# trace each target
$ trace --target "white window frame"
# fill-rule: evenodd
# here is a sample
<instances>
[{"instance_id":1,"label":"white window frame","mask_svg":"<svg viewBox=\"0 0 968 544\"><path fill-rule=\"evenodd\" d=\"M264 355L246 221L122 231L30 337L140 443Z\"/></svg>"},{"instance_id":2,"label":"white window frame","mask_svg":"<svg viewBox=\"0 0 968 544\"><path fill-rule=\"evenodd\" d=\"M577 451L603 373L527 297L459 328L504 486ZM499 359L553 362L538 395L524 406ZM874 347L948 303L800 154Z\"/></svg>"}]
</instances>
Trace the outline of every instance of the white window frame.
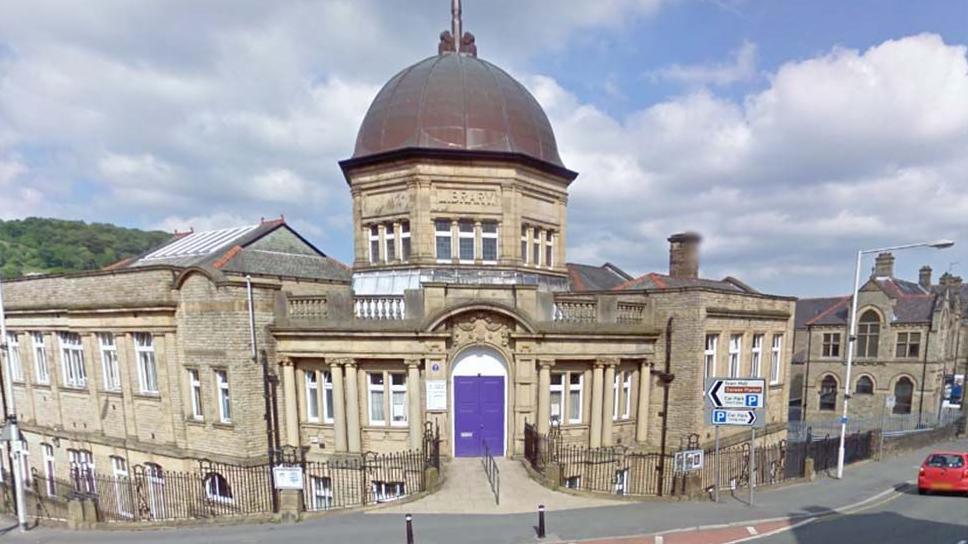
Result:
<instances>
[{"instance_id":1,"label":"white window frame","mask_svg":"<svg viewBox=\"0 0 968 544\"><path fill-rule=\"evenodd\" d=\"M199 369L195 368L186 369L188 374L191 409L191 416L193 420L200 421L204 419L201 394L202 394L202 388Z\"/></svg>"},{"instance_id":2,"label":"white window frame","mask_svg":"<svg viewBox=\"0 0 968 544\"><path fill-rule=\"evenodd\" d=\"M782 369L782 352L783 334L774 334L772 338L771 351L771 367L770 384L773 385L781 383L782 379L781 375Z\"/></svg>"},{"instance_id":3,"label":"white window frame","mask_svg":"<svg viewBox=\"0 0 968 544\"><path fill-rule=\"evenodd\" d=\"M119 370L117 346L115 334L110 333L96 333L102 365L103 384L105 391L121 391L121 382Z\"/></svg>"},{"instance_id":4,"label":"white window frame","mask_svg":"<svg viewBox=\"0 0 968 544\"><path fill-rule=\"evenodd\" d=\"M316 370L308 370L304 372L304 386L306 402L306 418L308 422L315 423L320 422L320 410L319 377Z\"/></svg>"},{"instance_id":5,"label":"white window frame","mask_svg":"<svg viewBox=\"0 0 968 544\"><path fill-rule=\"evenodd\" d=\"M165 495L165 478L163 468L158 464L149 462L144 464L145 474L147 476L148 486L149 511L153 519L166 519L166 508L164 499Z\"/></svg>"},{"instance_id":6,"label":"white window frame","mask_svg":"<svg viewBox=\"0 0 968 544\"><path fill-rule=\"evenodd\" d=\"M619 408L618 406L621 400L620 391L621 372L615 372L613 377L612 390L613 401L612 404L613 409L612 416L613 421L617 421L619 418Z\"/></svg>"},{"instance_id":7,"label":"white window frame","mask_svg":"<svg viewBox=\"0 0 968 544\"><path fill-rule=\"evenodd\" d=\"M231 487L224 475L214 471L208 473L203 480L206 496L208 500L216 502L229 504L234 502L234 497L231 493ZM223 490L220 482L225 481L225 487Z\"/></svg>"},{"instance_id":8,"label":"white window frame","mask_svg":"<svg viewBox=\"0 0 968 544\"><path fill-rule=\"evenodd\" d=\"M752 339L751 356L751 366L750 377L757 378L761 376L762 368L762 347L764 336L764 334L754 334Z\"/></svg>"},{"instance_id":9,"label":"white window frame","mask_svg":"<svg viewBox=\"0 0 968 544\"><path fill-rule=\"evenodd\" d=\"M628 495L629 472L628 468L615 470L614 493L621 496Z\"/></svg>"},{"instance_id":10,"label":"white window frame","mask_svg":"<svg viewBox=\"0 0 968 544\"><path fill-rule=\"evenodd\" d=\"M128 504L130 499L128 482L129 474L126 460L122 457L112 455L110 458L114 483L116 513L123 517L132 517L130 505Z\"/></svg>"},{"instance_id":11,"label":"white window frame","mask_svg":"<svg viewBox=\"0 0 968 544\"><path fill-rule=\"evenodd\" d=\"M410 258L412 249L411 243L410 220L400 221L400 232L399 236L401 241L400 248L400 255L399 257L402 262L408 262Z\"/></svg>"},{"instance_id":12,"label":"white window frame","mask_svg":"<svg viewBox=\"0 0 968 544\"><path fill-rule=\"evenodd\" d=\"M334 424L334 412L335 407L334 392L334 388L331 371L320 371L321 376L323 397L322 404L323 422L327 424Z\"/></svg>"},{"instance_id":13,"label":"white window frame","mask_svg":"<svg viewBox=\"0 0 968 544\"><path fill-rule=\"evenodd\" d=\"M500 225L498 221L481 221L481 257L483 264L496 264L500 258ZM493 240L494 248L494 259L486 259L485 243L490 240ZM486 227L493 226L494 232L488 232Z\"/></svg>"},{"instance_id":14,"label":"white window frame","mask_svg":"<svg viewBox=\"0 0 968 544\"><path fill-rule=\"evenodd\" d=\"M63 332L59 336L61 345L63 381L64 386L68 388L83 389L87 387L86 374L84 362L84 356L83 341L79 333Z\"/></svg>"},{"instance_id":15,"label":"white window frame","mask_svg":"<svg viewBox=\"0 0 968 544\"><path fill-rule=\"evenodd\" d=\"M552 422L554 422L556 417L559 423L564 423L566 415L565 410L565 406L567 401L565 393L565 383L568 378L568 372L552 372L551 376L549 394L549 415ZM555 403L553 399L555 393L558 393L558 414L554 414L554 409ZM555 378L560 378L560 383L555 383Z\"/></svg>"},{"instance_id":16,"label":"white window frame","mask_svg":"<svg viewBox=\"0 0 968 544\"><path fill-rule=\"evenodd\" d=\"M568 372L567 396L568 424L581 424L583 420L584 384L584 372ZM578 395L578 412L577 417L571 412L572 405L571 401L572 393L577 389ZM576 375L578 376L578 384L573 384L571 378Z\"/></svg>"},{"instance_id":17,"label":"white window frame","mask_svg":"<svg viewBox=\"0 0 968 544\"><path fill-rule=\"evenodd\" d=\"M155 339L151 333L134 333L133 337L137 364L139 376L139 385L141 393L146 394L159 394L159 387L156 358L153 341Z\"/></svg>"},{"instance_id":18,"label":"white window frame","mask_svg":"<svg viewBox=\"0 0 968 544\"><path fill-rule=\"evenodd\" d=\"M378 264L380 261L380 254L379 256L380 246L379 225L374 224L369 226L369 243L368 247L369 259L370 264Z\"/></svg>"},{"instance_id":19,"label":"white window frame","mask_svg":"<svg viewBox=\"0 0 968 544\"><path fill-rule=\"evenodd\" d=\"M405 482L393 482L374 480L371 483L371 488L375 502L380 503L393 501L406 496Z\"/></svg>"},{"instance_id":20,"label":"white window frame","mask_svg":"<svg viewBox=\"0 0 968 544\"><path fill-rule=\"evenodd\" d=\"M624 397L624 403L622 419L631 419L632 381L632 372L627 370L623 372L623 383L622 385Z\"/></svg>"},{"instance_id":21,"label":"white window frame","mask_svg":"<svg viewBox=\"0 0 968 544\"><path fill-rule=\"evenodd\" d=\"M310 498L310 509L314 511L325 511L331 509L333 504L333 497L332 480L330 477L316 476L309 476Z\"/></svg>"},{"instance_id":22,"label":"white window frame","mask_svg":"<svg viewBox=\"0 0 968 544\"><path fill-rule=\"evenodd\" d=\"M434 230L435 236L434 240L435 258L438 263L451 263L453 260L453 236L452 221L447 219L436 219L434 222ZM448 257L443 257L439 250L441 246L440 241L445 238L447 239ZM446 231L440 228L446 225Z\"/></svg>"},{"instance_id":23,"label":"white window frame","mask_svg":"<svg viewBox=\"0 0 968 544\"><path fill-rule=\"evenodd\" d=\"M38 384L45 385L50 385L50 376L47 359L46 344L45 338L43 332L33 332L31 335L33 349L35 372L35 378Z\"/></svg>"},{"instance_id":24,"label":"white window frame","mask_svg":"<svg viewBox=\"0 0 968 544\"><path fill-rule=\"evenodd\" d=\"M219 411L219 421L222 423L231 423L232 420L231 397L229 386L228 370L223 369L217 369L213 371L216 378L216 383Z\"/></svg>"},{"instance_id":25,"label":"white window frame","mask_svg":"<svg viewBox=\"0 0 968 544\"><path fill-rule=\"evenodd\" d=\"M543 264L548 268L553 268L555 260L555 238L556 236L554 232L549 230L546 234L544 260L547 261Z\"/></svg>"},{"instance_id":26,"label":"white window frame","mask_svg":"<svg viewBox=\"0 0 968 544\"><path fill-rule=\"evenodd\" d=\"M407 392L407 375L403 372L388 372L389 381L384 383L389 383L390 387L390 394L387 398L389 404L390 426L403 427L408 426L408 416L409 402ZM396 401L397 396L402 394L403 403L398 404ZM402 379L402 384L393 383L395 377Z\"/></svg>"},{"instance_id":27,"label":"white window frame","mask_svg":"<svg viewBox=\"0 0 968 544\"><path fill-rule=\"evenodd\" d=\"M536 267L540 267L542 263L543 246L542 242L541 231L538 227L533 227L532 232L532 239L531 250L533 254L531 264Z\"/></svg>"},{"instance_id":28,"label":"white window frame","mask_svg":"<svg viewBox=\"0 0 968 544\"><path fill-rule=\"evenodd\" d=\"M42 443L41 446L44 466L45 486L47 494L50 498L56 496L56 479L55 464L54 449L52 445L47 443Z\"/></svg>"},{"instance_id":29,"label":"white window frame","mask_svg":"<svg viewBox=\"0 0 968 544\"><path fill-rule=\"evenodd\" d=\"M84 450L68 449L69 468L72 472L77 470L80 477L82 491L96 493L97 487L96 479L92 478L96 469L92 452L88 450Z\"/></svg>"},{"instance_id":30,"label":"white window frame","mask_svg":"<svg viewBox=\"0 0 968 544\"><path fill-rule=\"evenodd\" d=\"M740 376L741 368L742 334L731 334L730 337L728 351L729 361L728 369L729 377L735 378Z\"/></svg>"},{"instance_id":31,"label":"white window frame","mask_svg":"<svg viewBox=\"0 0 968 544\"><path fill-rule=\"evenodd\" d=\"M395 242L396 237L393 223L388 223L384 225L383 248L384 261L388 263L395 261L398 257Z\"/></svg>"},{"instance_id":32,"label":"white window frame","mask_svg":"<svg viewBox=\"0 0 968 544\"><path fill-rule=\"evenodd\" d=\"M473 264L477 258L476 245L476 226L474 222L466 219L458 220L457 226L458 236L458 242L457 246L459 263L466 264ZM462 248L462 242L469 239L471 242L471 253L470 258L465 258ZM470 225L470 230L466 231L461 228Z\"/></svg>"},{"instance_id":33,"label":"white window frame","mask_svg":"<svg viewBox=\"0 0 968 544\"><path fill-rule=\"evenodd\" d=\"M11 377L14 382L25 382L22 361L20 356L19 343L19 338L17 333L12 331L7 331L7 352L9 363L9 367L11 371Z\"/></svg>"},{"instance_id":34,"label":"white window frame","mask_svg":"<svg viewBox=\"0 0 968 544\"><path fill-rule=\"evenodd\" d=\"M707 333L705 337L705 346L703 368L703 383L700 384L703 390L705 390L705 380L716 376L716 363L719 334L713 334Z\"/></svg>"},{"instance_id":35,"label":"white window frame","mask_svg":"<svg viewBox=\"0 0 968 544\"><path fill-rule=\"evenodd\" d=\"M368 403L367 407L369 424L372 426L384 426L387 424L386 401L387 384L384 372L381 371L377 372L366 372L367 388L367 399ZM373 384L373 376L379 376L382 381L380 384ZM379 411L380 419L374 418L374 407L379 407ZM373 396L378 393L381 395L379 404L375 404Z\"/></svg>"},{"instance_id":36,"label":"white window frame","mask_svg":"<svg viewBox=\"0 0 968 544\"><path fill-rule=\"evenodd\" d=\"M531 262L530 255L529 233L531 228L527 224L522 224L521 229L522 258L522 262L525 266Z\"/></svg>"}]
</instances>

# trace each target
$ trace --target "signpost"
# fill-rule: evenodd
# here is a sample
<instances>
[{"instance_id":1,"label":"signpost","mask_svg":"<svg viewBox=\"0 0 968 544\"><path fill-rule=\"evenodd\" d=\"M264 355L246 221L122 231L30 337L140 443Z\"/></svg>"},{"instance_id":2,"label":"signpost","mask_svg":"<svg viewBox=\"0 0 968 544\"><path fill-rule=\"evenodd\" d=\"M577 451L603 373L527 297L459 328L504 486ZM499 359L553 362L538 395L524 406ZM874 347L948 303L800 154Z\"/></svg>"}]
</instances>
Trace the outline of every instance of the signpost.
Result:
<instances>
[{"instance_id":1,"label":"signpost","mask_svg":"<svg viewBox=\"0 0 968 544\"><path fill-rule=\"evenodd\" d=\"M754 503L755 471L755 428L765 426L766 418L763 412L766 407L766 383L764 379L714 378L707 378L705 384L706 423L715 427L716 471L714 493L715 502L719 502L720 473L721 469L719 439L719 426L732 426L749 427L751 432L749 487L749 503L752 507Z\"/></svg>"}]
</instances>

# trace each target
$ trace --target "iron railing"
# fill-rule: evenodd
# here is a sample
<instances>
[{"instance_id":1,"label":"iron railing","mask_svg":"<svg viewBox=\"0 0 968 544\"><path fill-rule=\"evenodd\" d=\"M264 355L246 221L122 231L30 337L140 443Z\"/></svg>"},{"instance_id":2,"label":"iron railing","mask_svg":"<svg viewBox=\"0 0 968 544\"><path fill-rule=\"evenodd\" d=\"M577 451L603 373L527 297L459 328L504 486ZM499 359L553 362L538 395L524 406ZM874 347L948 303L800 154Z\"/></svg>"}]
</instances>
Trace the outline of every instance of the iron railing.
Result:
<instances>
[{"instance_id":1,"label":"iron railing","mask_svg":"<svg viewBox=\"0 0 968 544\"><path fill-rule=\"evenodd\" d=\"M481 458L482 465L489 484L497 505L500 505L500 472L493 456L486 442L482 437L481 444L483 454Z\"/></svg>"}]
</instances>

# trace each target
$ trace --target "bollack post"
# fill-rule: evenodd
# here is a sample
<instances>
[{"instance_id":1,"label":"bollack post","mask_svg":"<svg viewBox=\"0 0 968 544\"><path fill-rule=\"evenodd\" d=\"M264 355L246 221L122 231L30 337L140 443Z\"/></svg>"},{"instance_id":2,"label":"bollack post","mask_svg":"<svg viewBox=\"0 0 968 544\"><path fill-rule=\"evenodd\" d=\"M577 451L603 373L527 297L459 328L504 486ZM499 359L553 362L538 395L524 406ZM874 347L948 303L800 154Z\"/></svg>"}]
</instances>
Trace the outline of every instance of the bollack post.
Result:
<instances>
[{"instance_id":1,"label":"bollack post","mask_svg":"<svg viewBox=\"0 0 968 544\"><path fill-rule=\"evenodd\" d=\"M406 532L406 544L414 544L414 539L412 523L412 514L405 514Z\"/></svg>"},{"instance_id":2,"label":"bollack post","mask_svg":"<svg viewBox=\"0 0 968 544\"><path fill-rule=\"evenodd\" d=\"M750 507L754 506L755 471L755 457L756 453L755 434L755 427L751 427L751 454L749 466L749 505Z\"/></svg>"},{"instance_id":3,"label":"bollack post","mask_svg":"<svg viewBox=\"0 0 968 544\"><path fill-rule=\"evenodd\" d=\"M721 469L720 446L720 432L719 425L715 425L715 450L716 458L714 492L714 499L716 503L720 503L720 487Z\"/></svg>"},{"instance_id":4,"label":"bollack post","mask_svg":"<svg viewBox=\"0 0 968 544\"><path fill-rule=\"evenodd\" d=\"M545 538L546 534L545 517L545 509L544 505L538 505L538 523L537 538L541 539Z\"/></svg>"}]
</instances>

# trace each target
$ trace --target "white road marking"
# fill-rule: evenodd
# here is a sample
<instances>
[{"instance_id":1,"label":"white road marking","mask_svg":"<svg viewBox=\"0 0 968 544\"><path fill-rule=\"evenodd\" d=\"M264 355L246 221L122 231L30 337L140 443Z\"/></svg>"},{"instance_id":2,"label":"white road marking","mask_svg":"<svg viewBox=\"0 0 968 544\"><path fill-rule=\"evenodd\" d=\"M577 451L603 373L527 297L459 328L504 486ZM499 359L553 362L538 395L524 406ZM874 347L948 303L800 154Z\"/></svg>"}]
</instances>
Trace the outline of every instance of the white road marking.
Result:
<instances>
[{"instance_id":1,"label":"white road marking","mask_svg":"<svg viewBox=\"0 0 968 544\"><path fill-rule=\"evenodd\" d=\"M968 544L968 541L964 540L962 540L957 543L958 544Z\"/></svg>"},{"instance_id":2,"label":"white road marking","mask_svg":"<svg viewBox=\"0 0 968 544\"><path fill-rule=\"evenodd\" d=\"M751 535L756 535L759 533L758 532L755 527L751 526L747 526L746 528L747 532Z\"/></svg>"},{"instance_id":3,"label":"white road marking","mask_svg":"<svg viewBox=\"0 0 968 544\"><path fill-rule=\"evenodd\" d=\"M654 537L654 544L664 544L664 537L660 535Z\"/></svg>"}]
</instances>

